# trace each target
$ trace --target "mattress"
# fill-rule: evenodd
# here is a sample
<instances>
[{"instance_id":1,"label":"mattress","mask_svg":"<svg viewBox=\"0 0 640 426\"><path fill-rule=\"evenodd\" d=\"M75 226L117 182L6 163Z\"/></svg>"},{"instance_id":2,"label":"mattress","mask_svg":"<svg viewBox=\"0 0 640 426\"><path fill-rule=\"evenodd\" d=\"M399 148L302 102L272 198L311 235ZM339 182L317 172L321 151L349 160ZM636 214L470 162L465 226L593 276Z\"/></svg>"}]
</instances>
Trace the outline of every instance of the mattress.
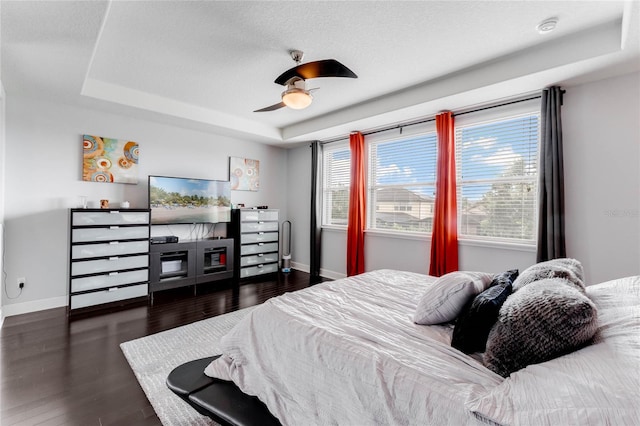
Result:
<instances>
[{"instance_id":1,"label":"mattress","mask_svg":"<svg viewBox=\"0 0 640 426\"><path fill-rule=\"evenodd\" d=\"M466 355L450 346L453 325L449 324L426 326L414 324L412 317L424 289L436 278L404 271L381 270L322 284L272 299L255 309L222 339L222 355L204 370L209 376L232 381L246 394L257 396L284 425L314 424L471 425L491 423L504 424L632 424L640 418L637 406L640 386L640 349L639 336L640 276L589 287L588 292L598 307L601 324L595 343L574 353L520 370L505 379L486 368L478 355Z\"/></svg>"}]
</instances>

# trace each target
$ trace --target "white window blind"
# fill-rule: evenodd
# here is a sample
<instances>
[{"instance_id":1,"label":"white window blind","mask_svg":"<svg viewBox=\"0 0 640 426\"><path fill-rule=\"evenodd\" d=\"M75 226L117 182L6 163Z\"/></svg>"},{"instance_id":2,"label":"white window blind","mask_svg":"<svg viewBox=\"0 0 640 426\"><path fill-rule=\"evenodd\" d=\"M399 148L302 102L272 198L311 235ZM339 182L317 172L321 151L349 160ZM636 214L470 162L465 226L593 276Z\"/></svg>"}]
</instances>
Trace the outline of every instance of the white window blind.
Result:
<instances>
[{"instance_id":1,"label":"white window blind","mask_svg":"<svg viewBox=\"0 0 640 426\"><path fill-rule=\"evenodd\" d=\"M347 226L349 202L350 176L350 166L351 156L348 143L341 143L327 145L323 147L323 211L322 225Z\"/></svg>"},{"instance_id":2,"label":"white window blind","mask_svg":"<svg viewBox=\"0 0 640 426\"><path fill-rule=\"evenodd\" d=\"M392 140L371 142L368 146L368 229L389 230L404 232L431 232L433 216L436 168L436 134L432 132L424 134Z\"/></svg>"},{"instance_id":3,"label":"white window blind","mask_svg":"<svg viewBox=\"0 0 640 426\"><path fill-rule=\"evenodd\" d=\"M459 235L464 238L479 238L485 240L501 240L534 245L536 236L539 129L539 112L531 112L524 114L487 122L456 126L456 155Z\"/></svg>"}]
</instances>

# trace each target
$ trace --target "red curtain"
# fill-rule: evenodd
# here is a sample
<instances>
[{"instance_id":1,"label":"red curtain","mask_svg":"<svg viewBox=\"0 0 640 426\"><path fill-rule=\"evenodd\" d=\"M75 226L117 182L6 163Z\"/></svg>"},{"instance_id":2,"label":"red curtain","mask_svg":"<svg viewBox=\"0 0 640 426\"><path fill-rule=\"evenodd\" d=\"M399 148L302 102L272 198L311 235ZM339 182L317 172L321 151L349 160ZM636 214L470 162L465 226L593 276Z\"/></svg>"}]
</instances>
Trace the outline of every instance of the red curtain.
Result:
<instances>
[{"instance_id":1,"label":"red curtain","mask_svg":"<svg viewBox=\"0 0 640 426\"><path fill-rule=\"evenodd\" d=\"M441 276L447 273L458 270L457 206L456 187L455 146L454 118L452 112L444 112L436 116L436 124L438 145L436 192L432 236L430 266L429 274L433 276Z\"/></svg>"},{"instance_id":2,"label":"red curtain","mask_svg":"<svg viewBox=\"0 0 640 426\"><path fill-rule=\"evenodd\" d=\"M355 132L350 135L351 167L351 177L349 203L348 225L347 234L347 276L356 275L365 272L364 263L364 233L366 216L365 183L365 175L364 136L359 132Z\"/></svg>"}]
</instances>

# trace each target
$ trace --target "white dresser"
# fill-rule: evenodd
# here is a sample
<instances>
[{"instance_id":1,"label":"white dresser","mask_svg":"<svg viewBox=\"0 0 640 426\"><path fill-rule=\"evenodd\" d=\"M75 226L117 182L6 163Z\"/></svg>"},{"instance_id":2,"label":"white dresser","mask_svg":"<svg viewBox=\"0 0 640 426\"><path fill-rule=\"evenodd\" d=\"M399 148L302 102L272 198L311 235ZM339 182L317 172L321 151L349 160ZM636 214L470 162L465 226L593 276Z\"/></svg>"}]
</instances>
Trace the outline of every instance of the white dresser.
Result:
<instances>
[{"instance_id":1,"label":"white dresser","mask_svg":"<svg viewBox=\"0 0 640 426\"><path fill-rule=\"evenodd\" d=\"M274 209L241 209L233 211L238 227L238 239L237 274L240 279L278 271L279 241L279 211Z\"/></svg>"},{"instance_id":2,"label":"white dresser","mask_svg":"<svg viewBox=\"0 0 640 426\"><path fill-rule=\"evenodd\" d=\"M70 258L69 307L70 311L101 307L106 304L123 304L148 296L149 264L150 211L146 209L70 209Z\"/></svg>"}]
</instances>

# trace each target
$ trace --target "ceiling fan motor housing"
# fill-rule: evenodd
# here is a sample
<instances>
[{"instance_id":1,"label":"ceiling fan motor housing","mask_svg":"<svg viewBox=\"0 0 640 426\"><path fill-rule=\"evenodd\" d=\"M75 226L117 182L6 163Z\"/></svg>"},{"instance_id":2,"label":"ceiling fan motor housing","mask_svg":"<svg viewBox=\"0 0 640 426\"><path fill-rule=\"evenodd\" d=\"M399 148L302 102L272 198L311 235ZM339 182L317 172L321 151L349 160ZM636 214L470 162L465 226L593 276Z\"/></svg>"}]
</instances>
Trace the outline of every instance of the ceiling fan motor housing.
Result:
<instances>
[{"instance_id":1,"label":"ceiling fan motor housing","mask_svg":"<svg viewBox=\"0 0 640 426\"><path fill-rule=\"evenodd\" d=\"M287 82L287 89L282 94L282 102L289 107L293 109L303 109L311 104L313 97L306 89L304 80L297 77L294 77Z\"/></svg>"}]
</instances>

